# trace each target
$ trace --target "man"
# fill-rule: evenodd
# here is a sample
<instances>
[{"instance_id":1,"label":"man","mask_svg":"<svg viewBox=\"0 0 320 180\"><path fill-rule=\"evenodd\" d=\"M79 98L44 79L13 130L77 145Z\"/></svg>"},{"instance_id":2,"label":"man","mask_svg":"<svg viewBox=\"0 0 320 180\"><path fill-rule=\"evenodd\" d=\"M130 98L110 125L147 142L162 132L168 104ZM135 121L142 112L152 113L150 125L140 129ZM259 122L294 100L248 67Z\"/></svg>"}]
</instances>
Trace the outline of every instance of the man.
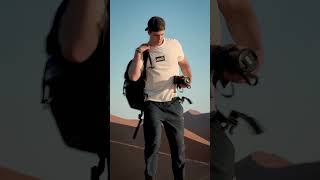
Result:
<instances>
[{"instance_id":1,"label":"man","mask_svg":"<svg viewBox=\"0 0 320 180\"><path fill-rule=\"evenodd\" d=\"M263 58L263 49L261 43L261 37L257 19L251 6L249 0L212 0L210 9L211 15L211 46L220 44L221 34L220 32L219 9L225 19L226 23L234 41L239 49L246 47L251 48L258 55L258 67L262 64ZM211 105L211 147L211 180L231 180L235 177L234 170L234 155L235 153L233 144L227 136L219 123L215 118L216 112L216 103L214 97L214 86L211 82L211 93L210 97ZM230 81L238 83L242 83L246 82L239 74L224 72L222 78L226 81ZM215 72L211 71L211 78L212 80ZM211 59L211 63L216 60L215 59Z\"/></svg>"},{"instance_id":2,"label":"man","mask_svg":"<svg viewBox=\"0 0 320 180\"><path fill-rule=\"evenodd\" d=\"M156 178L157 163L161 137L161 122L163 125L167 136L171 151L172 163L172 167L175 180L180 180L184 179L185 154L184 135L184 126L183 109L177 96L176 89L178 85L175 85L173 80L175 76L179 75L179 66L184 74L182 75L189 77L192 82L191 68L185 56L182 48L179 42L174 39L165 38L165 21L160 17L155 16L149 19L147 28L144 30L148 31L149 39L148 43L143 44L138 47L135 52L133 62L129 68L129 76L131 80L135 81L139 79L143 66L143 53L149 51L151 62L148 59L146 67L146 79L145 92L147 95L147 99L145 103L144 114L144 127L145 149L144 153L146 166L145 169L145 179L147 180Z\"/></svg>"},{"instance_id":3,"label":"man","mask_svg":"<svg viewBox=\"0 0 320 180\"><path fill-rule=\"evenodd\" d=\"M49 59L62 71L50 86L50 95L53 100L49 102L51 110L64 141L69 146L81 150L98 154L100 158L99 166L92 169L92 179L97 178L103 171L105 158L109 159L109 114L108 110L109 92L108 85L109 77L109 32L107 11L109 2L108 0L63 0L57 11L50 31L47 37L46 49Z\"/></svg>"}]
</instances>

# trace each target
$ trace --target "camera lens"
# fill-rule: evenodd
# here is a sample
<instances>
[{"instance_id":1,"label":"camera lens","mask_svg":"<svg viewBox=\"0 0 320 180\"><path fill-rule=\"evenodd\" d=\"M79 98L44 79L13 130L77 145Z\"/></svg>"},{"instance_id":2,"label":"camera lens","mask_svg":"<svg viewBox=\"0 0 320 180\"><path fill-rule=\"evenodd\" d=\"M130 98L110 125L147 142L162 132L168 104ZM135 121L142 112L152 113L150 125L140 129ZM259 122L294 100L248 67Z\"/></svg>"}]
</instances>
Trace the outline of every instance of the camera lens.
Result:
<instances>
[{"instance_id":1,"label":"camera lens","mask_svg":"<svg viewBox=\"0 0 320 180\"><path fill-rule=\"evenodd\" d=\"M190 78L189 77L185 77L185 84L189 84L190 82Z\"/></svg>"},{"instance_id":2,"label":"camera lens","mask_svg":"<svg viewBox=\"0 0 320 180\"><path fill-rule=\"evenodd\" d=\"M239 65L241 70L245 72L250 72L254 71L257 67L257 57L255 53L251 50L249 49L245 49L240 53L239 60Z\"/></svg>"}]
</instances>

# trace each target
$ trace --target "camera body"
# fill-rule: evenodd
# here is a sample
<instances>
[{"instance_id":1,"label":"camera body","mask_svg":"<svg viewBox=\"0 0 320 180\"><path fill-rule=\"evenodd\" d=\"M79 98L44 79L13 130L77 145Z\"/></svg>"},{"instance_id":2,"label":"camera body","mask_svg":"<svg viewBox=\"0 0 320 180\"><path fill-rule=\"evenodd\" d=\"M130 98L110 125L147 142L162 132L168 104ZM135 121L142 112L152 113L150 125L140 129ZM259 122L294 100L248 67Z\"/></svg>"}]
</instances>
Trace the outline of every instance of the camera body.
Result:
<instances>
[{"instance_id":1,"label":"camera body","mask_svg":"<svg viewBox=\"0 0 320 180\"><path fill-rule=\"evenodd\" d=\"M257 81L256 75L252 74L257 68L258 66L258 60L257 56L254 51L248 48L241 49L237 48L237 46L233 44L229 44L231 45L219 46L212 46L211 49L211 54L212 58L211 65L211 70L213 70L217 80L221 80L223 78L222 75L224 71L230 72L232 74L238 74L244 77L248 83L249 84L255 84L258 82L252 83L251 83L249 79L253 78Z\"/></svg>"},{"instance_id":2,"label":"camera body","mask_svg":"<svg viewBox=\"0 0 320 180\"><path fill-rule=\"evenodd\" d=\"M189 77L185 76L174 76L173 79L173 83L177 85L179 89L180 88L183 86L186 86L187 88L191 88L190 83L191 81Z\"/></svg>"}]
</instances>

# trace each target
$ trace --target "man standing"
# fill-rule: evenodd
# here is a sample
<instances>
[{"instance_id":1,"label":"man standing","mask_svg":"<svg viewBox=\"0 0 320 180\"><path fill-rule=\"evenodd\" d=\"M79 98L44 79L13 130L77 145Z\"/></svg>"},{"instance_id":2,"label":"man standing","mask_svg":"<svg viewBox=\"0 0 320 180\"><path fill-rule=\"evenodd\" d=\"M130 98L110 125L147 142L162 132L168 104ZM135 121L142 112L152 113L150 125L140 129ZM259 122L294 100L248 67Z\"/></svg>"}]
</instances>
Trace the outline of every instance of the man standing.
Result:
<instances>
[{"instance_id":1,"label":"man standing","mask_svg":"<svg viewBox=\"0 0 320 180\"><path fill-rule=\"evenodd\" d=\"M143 66L143 52L148 51L150 55L151 61L148 60L146 66L146 79L145 92L147 96L144 111L144 127L145 149L144 153L146 166L145 169L145 180L152 180L156 178L157 163L161 137L161 122L163 125L167 136L171 151L172 167L175 180L183 180L184 178L185 155L184 134L184 126L183 109L177 96L176 90L177 86L174 82L174 76L179 75L179 66L183 74L183 75L189 77L191 82L192 80L191 68L185 56L182 48L178 40L163 37L165 33L165 21L160 17L154 16L148 20L148 27L144 30L148 31L149 39L148 43L142 44L136 49L133 61L129 69L129 76L131 80L135 81L139 79Z\"/></svg>"},{"instance_id":2,"label":"man standing","mask_svg":"<svg viewBox=\"0 0 320 180\"><path fill-rule=\"evenodd\" d=\"M260 30L256 16L249 0L212 0L210 9L211 15L211 41L210 39L211 47L211 58L214 50L212 47L221 43L220 21L219 14L219 9L225 19L228 28L235 43L239 49L246 47L250 48L257 54L258 60L258 67L262 64L263 58L263 50L261 40ZM235 151L232 143L225 133L219 122L216 119L216 101L214 97L214 92L215 88L212 82L211 85L210 95L211 117L211 122L210 126L211 136L210 143L211 141L211 150L210 148L211 156L211 180L231 180L235 177L234 167ZM241 75L236 73L224 72L221 78L225 81L231 81L237 83L242 83L246 82ZM214 77L214 73L211 69L211 81ZM211 59L211 63L216 60L215 59Z\"/></svg>"}]
</instances>

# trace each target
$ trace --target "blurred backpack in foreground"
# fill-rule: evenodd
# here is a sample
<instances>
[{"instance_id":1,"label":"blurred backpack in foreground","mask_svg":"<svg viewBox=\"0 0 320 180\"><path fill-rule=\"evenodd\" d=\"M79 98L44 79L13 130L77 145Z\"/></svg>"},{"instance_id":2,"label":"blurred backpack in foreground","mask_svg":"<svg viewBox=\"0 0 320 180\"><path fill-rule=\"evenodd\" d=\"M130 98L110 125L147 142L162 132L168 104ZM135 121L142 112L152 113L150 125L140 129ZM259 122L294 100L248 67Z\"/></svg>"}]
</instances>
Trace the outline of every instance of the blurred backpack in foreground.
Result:
<instances>
[{"instance_id":1,"label":"blurred backpack in foreground","mask_svg":"<svg viewBox=\"0 0 320 180\"><path fill-rule=\"evenodd\" d=\"M100 160L98 166L94 166L91 171L91 179L98 179L103 172L105 167L105 159L109 160L109 149L110 145L109 134L109 90L108 86L109 76L109 48L107 44L109 36L108 28L101 37L98 46L91 56L85 61L81 63L76 63L66 60L62 55L58 41L58 31L60 24L61 18L67 6L69 1L65 0L60 5L56 13L50 33L48 34L46 47L48 58L45 66L42 84L42 103L49 106L63 140L67 146L83 151L94 153L98 155Z\"/></svg>"}]
</instances>

